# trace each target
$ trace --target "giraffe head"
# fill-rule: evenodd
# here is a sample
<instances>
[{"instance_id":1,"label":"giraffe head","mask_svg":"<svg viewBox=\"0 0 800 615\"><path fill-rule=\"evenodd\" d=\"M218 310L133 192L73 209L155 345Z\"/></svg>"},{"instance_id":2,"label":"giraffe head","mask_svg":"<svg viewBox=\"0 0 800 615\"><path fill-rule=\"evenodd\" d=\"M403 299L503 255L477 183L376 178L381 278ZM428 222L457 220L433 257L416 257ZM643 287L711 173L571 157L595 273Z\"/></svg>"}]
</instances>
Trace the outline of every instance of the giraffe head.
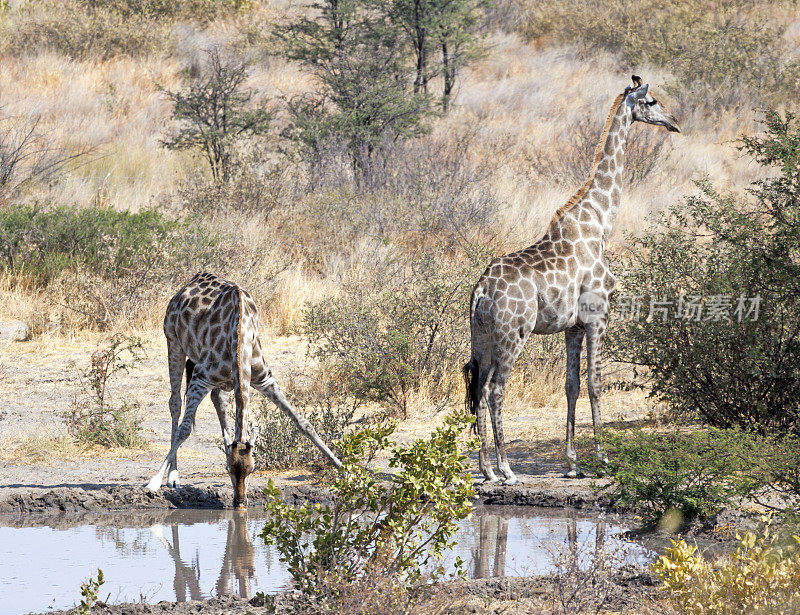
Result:
<instances>
[{"instance_id":1,"label":"giraffe head","mask_svg":"<svg viewBox=\"0 0 800 615\"><path fill-rule=\"evenodd\" d=\"M254 469L253 447L258 435L258 429L253 427L249 438L246 442L234 441L225 433L224 437L227 469L232 482L234 493L233 504L235 508L247 508L247 479Z\"/></svg>"},{"instance_id":2,"label":"giraffe head","mask_svg":"<svg viewBox=\"0 0 800 615\"><path fill-rule=\"evenodd\" d=\"M633 121L639 121L650 124L663 126L672 132L680 132L680 129L674 116L666 112L657 100L648 94L649 84L642 84L642 79L635 75L632 76L633 86L626 87L626 103L631 109L632 117Z\"/></svg>"}]
</instances>

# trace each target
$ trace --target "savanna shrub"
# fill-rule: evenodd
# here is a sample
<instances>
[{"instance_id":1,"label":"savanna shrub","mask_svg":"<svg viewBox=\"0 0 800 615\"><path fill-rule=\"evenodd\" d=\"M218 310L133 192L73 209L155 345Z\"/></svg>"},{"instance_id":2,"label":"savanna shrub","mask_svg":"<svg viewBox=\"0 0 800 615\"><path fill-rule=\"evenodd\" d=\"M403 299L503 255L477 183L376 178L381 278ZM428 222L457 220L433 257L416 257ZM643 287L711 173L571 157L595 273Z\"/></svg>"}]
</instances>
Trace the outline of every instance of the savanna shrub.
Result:
<instances>
[{"instance_id":1,"label":"savanna shrub","mask_svg":"<svg viewBox=\"0 0 800 615\"><path fill-rule=\"evenodd\" d=\"M322 461L321 455L316 447L298 430L293 421L289 418L269 400L262 398L254 417L255 423L259 426L260 434L255 446L255 460L257 469L282 469L306 465ZM306 418L314 427L321 439L333 449L349 430L354 414L361 402L329 383L318 390L311 389L299 390L290 385L287 389L287 394L296 410Z\"/></svg>"},{"instance_id":2,"label":"savanna shrub","mask_svg":"<svg viewBox=\"0 0 800 615\"><path fill-rule=\"evenodd\" d=\"M738 492L737 485L732 479L743 463L739 454L743 451L738 447L740 431L712 430L687 433L675 432L664 434L639 431L623 433L609 431L603 436L609 457L608 471L615 480L613 496L617 504L634 508L649 521L657 521L669 511L677 510L684 519L710 516L723 507L729 505Z\"/></svg>"},{"instance_id":3,"label":"savanna shrub","mask_svg":"<svg viewBox=\"0 0 800 615\"><path fill-rule=\"evenodd\" d=\"M118 405L110 401L107 389L110 378L120 372L128 372L142 360L144 351L140 340L116 334L111 339L107 346L92 353L90 366L82 375L83 395L76 397L66 415L68 432L79 442L94 444L110 447L140 447L146 443L142 435L141 422L137 415L137 407L124 400Z\"/></svg>"},{"instance_id":4,"label":"savanna shrub","mask_svg":"<svg viewBox=\"0 0 800 615\"><path fill-rule=\"evenodd\" d=\"M603 437L609 453L608 471L616 479L612 494L618 504L636 509L650 521L655 521L670 513L666 520L678 526L681 520L709 517L723 508L735 505L739 498L747 498L788 514L796 512L800 503L800 438L792 434L776 435L762 435L755 431L710 428L686 433L676 431L671 433L621 432L608 431Z\"/></svg>"},{"instance_id":5,"label":"savanna shrub","mask_svg":"<svg viewBox=\"0 0 800 615\"><path fill-rule=\"evenodd\" d=\"M677 416L700 419L718 427L736 426L768 432L800 432L800 285L800 231L800 130L793 116L768 115L765 136L745 140L741 147L774 175L753 185L748 201L715 191L707 180L698 184L701 191L663 214L643 236L631 239L630 251L620 259L614 326L610 329L609 348L616 359L646 368L642 374L652 396L666 403Z\"/></svg>"},{"instance_id":6,"label":"savanna shrub","mask_svg":"<svg viewBox=\"0 0 800 615\"><path fill-rule=\"evenodd\" d=\"M346 589L352 583L372 577L393 579L400 587L414 585L421 577L427 564L431 563L452 544L458 521L467 517L471 511L472 479L468 472L467 447L461 437L471 420L465 414L453 414L427 438L404 445L392 445L388 439L395 429L393 424L374 426L348 434L340 444L343 467L332 484L333 502L325 505L305 503L298 507L283 503L279 489L271 482L266 491L268 497L266 507L270 515L261 534L266 544L275 544L298 590L312 599ZM389 451L391 472L384 480L365 466L380 451ZM434 567L427 572L434 579L444 574L440 567Z\"/></svg>"},{"instance_id":7,"label":"savanna shrub","mask_svg":"<svg viewBox=\"0 0 800 615\"><path fill-rule=\"evenodd\" d=\"M697 553L697 547L688 545L684 540L672 541L673 545L650 566L662 582L664 591L679 612L691 615L731 615L745 613L793 614L800 610L800 537L793 535L787 539L775 530L769 518L764 518L765 527L759 532L748 532L737 536L739 544L729 556L710 562Z\"/></svg>"},{"instance_id":8,"label":"savanna shrub","mask_svg":"<svg viewBox=\"0 0 800 615\"><path fill-rule=\"evenodd\" d=\"M478 268L468 262L458 262L440 253L426 253L414 262L393 261L376 265L374 270L354 284L345 285L344 292L311 306L305 316L304 330L312 345L312 354L323 362L334 378L359 399L385 402L405 417L407 413L410 392L417 391L423 383L429 387L428 392L447 397L454 386L469 343L468 325L469 293L478 274Z\"/></svg>"}]
</instances>

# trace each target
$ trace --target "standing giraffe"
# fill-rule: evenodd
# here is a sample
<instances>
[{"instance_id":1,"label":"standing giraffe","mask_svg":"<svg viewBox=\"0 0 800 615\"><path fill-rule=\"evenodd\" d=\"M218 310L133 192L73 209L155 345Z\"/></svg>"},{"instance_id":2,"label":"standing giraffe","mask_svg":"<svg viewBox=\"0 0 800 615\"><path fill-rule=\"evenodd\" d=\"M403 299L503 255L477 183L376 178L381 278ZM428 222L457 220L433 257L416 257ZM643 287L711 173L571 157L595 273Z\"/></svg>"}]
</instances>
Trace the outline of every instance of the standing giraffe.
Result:
<instances>
[{"instance_id":1,"label":"standing giraffe","mask_svg":"<svg viewBox=\"0 0 800 615\"><path fill-rule=\"evenodd\" d=\"M160 468L147 485L148 490L157 491L161 486L165 472L169 470L167 485L180 486L177 465L177 450L190 434L198 405L209 391L221 425L228 471L234 488L234 507L246 506L246 481L254 466L252 451L258 432L253 428L248 439L243 439L246 427L250 385L276 404L338 469L342 464L322 441L309 422L291 407L264 361L258 334L258 312L252 297L243 289L210 273L201 273L195 275L169 302L164 321L164 332L167 339L169 374L171 390L169 405L172 418L171 448ZM233 390L236 404L234 435L230 435L223 391ZM179 426L181 407L181 384L185 365L187 382L186 406L182 422Z\"/></svg>"},{"instance_id":2,"label":"standing giraffe","mask_svg":"<svg viewBox=\"0 0 800 615\"><path fill-rule=\"evenodd\" d=\"M504 391L513 366L530 334L553 334L564 331L567 357L566 380L567 413L566 454L569 465L566 477L579 476L573 444L576 400L579 393L580 357L584 336L587 344L588 387L598 458L605 462L599 439L600 432L601 352L609 314L609 299L616 282L605 262L603 253L620 204L625 146L631 122L637 121L666 127L671 132L681 132L676 122L648 92L648 85L633 75L633 84L614 100L596 151L593 169L584 185L556 213L542 239L526 249L494 259L483 274L472 292L470 309L471 359L464 367L468 406L475 415L480 442L479 465L487 483L498 481L490 463L487 439L487 407L491 415L498 467L508 486L518 482L507 461L501 412Z\"/></svg>"}]
</instances>

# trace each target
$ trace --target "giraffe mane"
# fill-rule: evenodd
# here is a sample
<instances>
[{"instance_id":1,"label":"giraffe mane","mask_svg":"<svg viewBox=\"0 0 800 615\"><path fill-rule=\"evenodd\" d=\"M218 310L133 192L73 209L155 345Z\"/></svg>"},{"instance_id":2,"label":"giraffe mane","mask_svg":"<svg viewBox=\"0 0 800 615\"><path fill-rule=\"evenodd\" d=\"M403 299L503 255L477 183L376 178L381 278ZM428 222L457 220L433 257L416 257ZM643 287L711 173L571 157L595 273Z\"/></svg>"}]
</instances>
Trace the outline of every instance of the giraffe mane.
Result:
<instances>
[{"instance_id":1,"label":"giraffe mane","mask_svg":"<svg viewBox=\"0 0 800 615\"><path fill-rule=\"evenodd\" d=\"M606 140L617 109L626 95L625 91L616 97L613 102L596 148L592 169L586 181L577 192L572 195L569 200L556 211L551 221L551 225L559 220L573 207L583 198L588 191L596 175L597 167L603 156L603 149Z\"/></svg>"}]
</instances>

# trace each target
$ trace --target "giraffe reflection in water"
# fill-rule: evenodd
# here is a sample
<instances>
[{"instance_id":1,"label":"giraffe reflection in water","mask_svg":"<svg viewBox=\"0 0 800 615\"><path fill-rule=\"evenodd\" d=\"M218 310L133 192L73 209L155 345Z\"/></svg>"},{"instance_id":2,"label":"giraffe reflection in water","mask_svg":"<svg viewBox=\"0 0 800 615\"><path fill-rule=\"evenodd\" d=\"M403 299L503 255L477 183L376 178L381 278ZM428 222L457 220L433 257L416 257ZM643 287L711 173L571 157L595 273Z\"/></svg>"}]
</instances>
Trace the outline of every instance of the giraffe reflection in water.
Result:
<instances>
[{"instance_id":1,"label":"giraffe reflection in water","mask_svg":"<svg viewBox=\"0 0 800 615\"><path fill-rule=\"evenodd\" d=\"M234 594L244 598L252 598L252 586L256 581L255 552L248 528L247 510L232 510L227 520L228 524L226 542L222 565L216 584L216 595ZM187 589L190 600L198 600L204 598L200 588L199 577L200 568L197 555L190 566L185 563L180 553L179 524L171 524L172 544L166 539L161 525L154 525L150 529L167 550L175 565L175 573L173 585L177 602L187 601Z\"/></svg>"},{"instance_id":2,"label":"giraffe reflection in water","mask_svg":"<svg viewBox=\"0 0 800 615\"><path fill-rule=\"evenodd\" d=\"M473 568L471 576L477 578L504 577L508 574L521 574L525 571L507 570L506 560L508 540L509 518L494 514L484 514L478 516L479 531L478 538L472 550ZM567 562L572 566L580 566L580 562L588 555L579 539L578 520L575 516L557 521L558 533L565 531L566 543L554 548L550 540L553 536L541 540L539 545L547 559L557 566L562 566ZM606 538L606 523L602 518L594 523L594 554L591 565L602 565L606 558L605 548Z\"/></svg>"}]
</instances>

